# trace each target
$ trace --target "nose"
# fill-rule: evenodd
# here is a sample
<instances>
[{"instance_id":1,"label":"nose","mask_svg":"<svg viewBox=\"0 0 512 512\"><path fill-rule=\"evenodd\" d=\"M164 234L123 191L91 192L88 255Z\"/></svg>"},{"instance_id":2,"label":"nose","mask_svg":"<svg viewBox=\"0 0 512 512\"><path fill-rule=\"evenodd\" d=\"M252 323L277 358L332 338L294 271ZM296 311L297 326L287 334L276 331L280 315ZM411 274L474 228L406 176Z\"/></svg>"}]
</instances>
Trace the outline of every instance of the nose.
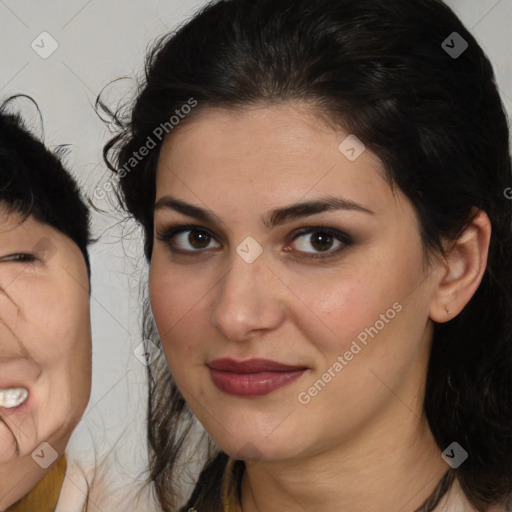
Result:
<instances>
[{"instance_id":1,"label":"nose","mask_svg":"<svg viewBox=\"0 0 512 512\"><path fill-rule=\"evenodd\" d=\"M251 339L255 335L275 330L284 322L285 314L283 285L265 263L262 255L254 262L248 263L235 253L231 258L228 271L218 285L210 317L211 324L227 339L234 341L243 341Z\"/></svg>"}]
</instances>

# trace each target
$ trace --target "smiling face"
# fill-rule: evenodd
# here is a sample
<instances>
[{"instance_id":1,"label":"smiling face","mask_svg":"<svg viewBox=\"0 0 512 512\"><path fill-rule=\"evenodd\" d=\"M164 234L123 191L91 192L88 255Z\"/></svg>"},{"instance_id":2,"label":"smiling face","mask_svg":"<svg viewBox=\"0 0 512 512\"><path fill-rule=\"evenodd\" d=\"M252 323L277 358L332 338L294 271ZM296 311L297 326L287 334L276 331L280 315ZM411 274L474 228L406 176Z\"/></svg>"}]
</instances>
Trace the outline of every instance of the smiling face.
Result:
<instances>
[{"instance_id":1,"label":"smiling face","mask_svg":"<svg viewBox=\"0 0 512 512\"><path fill-rule=\"evenodd\" d=\"M219 447L232 456L282 460L313 455L350 441L350 446L385 424L387 439L400 437L400 428L418 421L413 411L421 411L432 328L428 313L434 295L436 271L426 272L417 218L409 201L397 189L393 195L379 161L368 149L352 162L338 148L348 135L333 129L302 104L287 104L235 111L208 109L172 133L162 146L157 171L154 245L150 269L150 296L152 309L169 367L188 405Z\"/></svg>"},{"instance_id":2,"label":"smiling face","mask_svg":"<svg viewBox=\"0 0 512 512\"><path fill-rule=\"evenodd\" d=\"M21 224L17 214L8 214L2 209L0 216L0 331L0 389L25 388L28 392L28 398L21 406L8 409L0 407L0 479L2 483L0 497L0 509L4 509L30 491L47 472L45 466L54 461L54 451L39 446L46 442L61 456L73 430L83 413L89 398L91 382L91 338L89 308L89 283L84 259L78 247L72 240L50 226L40 223L31 216Z\"/></svg>"}]
</instances>

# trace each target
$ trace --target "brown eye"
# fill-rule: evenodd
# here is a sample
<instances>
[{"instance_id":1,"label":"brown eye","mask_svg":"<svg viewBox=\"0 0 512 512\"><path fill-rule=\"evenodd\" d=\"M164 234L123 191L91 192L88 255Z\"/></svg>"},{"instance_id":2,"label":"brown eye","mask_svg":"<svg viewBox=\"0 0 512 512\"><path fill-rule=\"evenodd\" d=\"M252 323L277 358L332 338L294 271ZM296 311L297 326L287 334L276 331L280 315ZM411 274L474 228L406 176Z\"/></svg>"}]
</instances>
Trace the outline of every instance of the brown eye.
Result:
<instances>
[{"instance_id":1,"label":"brown eye","mask_svg":"<svg viewBox=\"0 0 512 512\"><path fill-rule=\"evenodd\" d=\"M170 249L185 253L190 253L201 252L206 249L219 248L220 244L215 239L207 230L198 228L193 226L175 226L167 229L157 234L158 240L162 241L169 245Z\"/></svg>"},{"instance_id":2,"label":"brown eye","mask_svg":"<svg viewBox=\"0 0 512 512\"><path fill-rule=\"evenodd\" d=\"M300 255L307 258L326 258L335 256L349 246L353 244L353 240L348 234L334 229L317 227L318 228L305 228L295 235L290 245L294 246L294 252L303 254Z\"/></svg>"},{"instance_id":3,"label":"brown eye","mask_svg":"<svg viewBox=\"0 0 512 512\"><path fill-rule=\"evenodd\" d=\"M322 232L316 232L310 236L310 242L312 247L319 251L325 251L331 248L334 240L334 238L332 235Z\"/></svg>"},{"instance_id":4,"label":"brown eye","mask_svg":"<svg viewBox=\"0 0 512 512\"><path fill-rule=\"evenodd\" d=\"M189 232L188 241L191 246L197 249L202 249L206 248L209 244L211 240L211 236L205 232L196 230L192 230Z\"/></svg>"}]
</instances>

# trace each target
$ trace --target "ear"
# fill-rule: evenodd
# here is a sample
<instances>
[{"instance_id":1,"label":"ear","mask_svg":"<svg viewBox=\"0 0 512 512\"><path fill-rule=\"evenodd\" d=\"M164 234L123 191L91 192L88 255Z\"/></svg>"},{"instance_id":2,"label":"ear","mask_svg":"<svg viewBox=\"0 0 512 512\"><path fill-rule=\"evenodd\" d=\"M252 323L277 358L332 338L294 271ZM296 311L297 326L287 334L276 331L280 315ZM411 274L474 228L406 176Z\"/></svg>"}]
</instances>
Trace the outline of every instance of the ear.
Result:
<instances>
[{"instance_id":1,"label":"ear","mask_svg":"<svg viewBox=\"0 0 512 512\"><path fill-rule=\"evenodd\" d=\"M486 213L480 210L471 223L456 241L451 243L443 262L445 269L441 272L430 310L430 317L434 322L442 323L447 321L459 314L474 294L480 284L487 265L488 252L491 234L491 223Z\"/></svg>"}]
</instances>

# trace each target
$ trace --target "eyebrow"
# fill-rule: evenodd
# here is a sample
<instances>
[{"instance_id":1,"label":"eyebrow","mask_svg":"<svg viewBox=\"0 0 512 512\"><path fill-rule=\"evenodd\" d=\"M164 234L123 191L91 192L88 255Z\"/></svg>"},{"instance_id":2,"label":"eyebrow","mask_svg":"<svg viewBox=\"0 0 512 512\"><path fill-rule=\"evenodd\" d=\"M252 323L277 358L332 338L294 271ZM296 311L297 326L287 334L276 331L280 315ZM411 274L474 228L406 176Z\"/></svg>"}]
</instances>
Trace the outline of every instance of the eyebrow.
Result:
<instances>
[{"instance_id":1,"label":"eyebrow","mask_svg":"<svg viewBox=\"0 0 512 512\"><path fill-rule=\"evenodd\" d=\"M324 212L340 210L361 212L375 216L375 212L351 200L343 198L331 196L327 196L314 200L301 202L272 210L262 217L262 223L269 229L289 221ZM217 224L225 224L218 216L211 211L185 202L170 196L164 196L155 203L154 211L168 208L206 223Z\"/></svg>"}]
</instances>

